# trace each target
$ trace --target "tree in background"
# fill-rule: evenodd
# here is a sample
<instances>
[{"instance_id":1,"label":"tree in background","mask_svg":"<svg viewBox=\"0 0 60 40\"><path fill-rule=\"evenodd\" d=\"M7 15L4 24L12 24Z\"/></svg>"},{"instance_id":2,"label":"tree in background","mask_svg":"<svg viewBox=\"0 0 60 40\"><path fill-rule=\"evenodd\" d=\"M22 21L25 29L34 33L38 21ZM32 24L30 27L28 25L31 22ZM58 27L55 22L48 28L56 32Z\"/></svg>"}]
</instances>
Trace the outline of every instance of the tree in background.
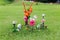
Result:
<instances>
[{"instance_id":1,"label":"tree in background","mask_svg":"<svg viewBox=\"0 0 60 40\"><path fill-rule=\"evenodd\" d=\"M15 1L16 0L5 0L9 3L11 3Z\"/></svg>"},{"instance_id":2,"label":"tree in background","mask_svg":"<svg viewBox=\"0 0 60 40\"><path fill-rule=\"evenodd\" d=\"M12 2L15 0L8 0L6 1Z\"/></svg>"},{"instance_id":3,"label":"tree in background","mask_svg":"<svg viewBox=\"0 0 60 40\"><path fill-rule=\"evenodd\" d=\"M54 3L58 1L56 0L35 0L35 1L39 2L50 3L48 2L53 2Z\"/></svg>"}]
</instances>

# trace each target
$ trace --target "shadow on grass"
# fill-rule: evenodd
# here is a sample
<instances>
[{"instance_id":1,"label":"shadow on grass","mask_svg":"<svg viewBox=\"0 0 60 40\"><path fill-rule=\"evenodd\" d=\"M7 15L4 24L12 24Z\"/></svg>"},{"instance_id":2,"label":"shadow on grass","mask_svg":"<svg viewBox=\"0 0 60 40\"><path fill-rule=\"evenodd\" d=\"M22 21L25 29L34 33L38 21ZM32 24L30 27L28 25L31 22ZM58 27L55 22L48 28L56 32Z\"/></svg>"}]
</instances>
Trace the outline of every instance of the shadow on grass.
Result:
<instances>
[{"instance_id":1,"label":"shadow on grass","mask_svg":"<svg viewBox=\"0 0 60 40\"><path fill-rule=\"evenodd\" d=\"M15 39L17 36L21 38L24 37L39 37L37 36L43 37L44 35L48 35L46 36L50 35L51 32L50 29L46 29L36 30L36 29L32 31L24 29L18 32L13 32L12 30L7 33L0 35L2 39L3 38L6 37L8 39L12 39L10 38Z\"/></svg>"},{"instance_id":2,"label":"shadow on grass","mask_svg":"<svg viewBox=\"0 0 60 40\"><path fill-rule=\"evenodd\" d=\"M18 35L22 37L23 36L34 35L40 36L39 35L43 36L44 34L47 35L48 35L52 32L48 29L47 29L35 30L31 31L33 30L24 30L26 29L22 30L18 32L11 32L7 34L10 36L12 36L10 35L14 36Z\"/></svg>"}]
</instances>

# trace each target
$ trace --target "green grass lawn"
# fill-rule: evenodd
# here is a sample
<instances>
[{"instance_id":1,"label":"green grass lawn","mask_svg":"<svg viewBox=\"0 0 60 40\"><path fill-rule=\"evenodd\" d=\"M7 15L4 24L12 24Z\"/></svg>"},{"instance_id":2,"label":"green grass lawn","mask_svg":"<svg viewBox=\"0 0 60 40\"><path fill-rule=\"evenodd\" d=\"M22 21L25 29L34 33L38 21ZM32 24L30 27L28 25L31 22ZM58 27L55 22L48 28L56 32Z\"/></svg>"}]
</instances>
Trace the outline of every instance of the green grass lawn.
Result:
<instances>
[{"instance_id":1,"label":"green grass lawn","mask_svg":"<svg viewBox=\"0 0 60 40\"><path fill-rule=\"evenodd\" d=\"M48 27L48 29L37 31L39 30L36 30L32 32L27 31L26 28L24 28L19 32L14 33L11 31L13 31L12 27L13 29L12 21L16 20L18 25L18 23L20 23L24 25L23 16L24 16L23 7L23 6L16 5L12 5L0 6L0 40L60 40L60 5L58 4L41 4L41 3L38 5L33 5L33 11L31 15L32 18L33 15L37 15L38 17L36 24L40 23L41 17L42 19L41 14L44 13L47 15L45 16L46 22L45 23Z\"/></svg>"}]
</instances>

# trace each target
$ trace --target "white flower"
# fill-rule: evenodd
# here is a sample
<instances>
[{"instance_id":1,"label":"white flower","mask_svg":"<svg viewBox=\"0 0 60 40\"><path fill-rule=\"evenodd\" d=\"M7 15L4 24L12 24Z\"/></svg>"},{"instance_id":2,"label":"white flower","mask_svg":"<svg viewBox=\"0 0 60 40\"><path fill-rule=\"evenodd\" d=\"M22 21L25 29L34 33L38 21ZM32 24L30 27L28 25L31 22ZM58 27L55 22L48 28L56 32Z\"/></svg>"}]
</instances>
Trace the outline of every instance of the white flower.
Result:
<instances>
[{"instance_id":1,"label":"white flower","mask_svg":"<svg viewBox=\"0 0 60 40\"><path fill-rule=\"evenodd\" d=\"M19 31L21 30L17 29L15 30Z\"/></svg>"},{"instance_id":2,"label":"white flower","mask_svg":"<svg viewBox=\"0 0 60 40\"><path fill-rule=\"evenodd\" d=\"M29 0L31 1L29 2L35 2L33 1Z\"/></svg>"},{"instance_id":3,"label":"white flower","mask_svg":"<svg viewBox=\"0 0 60 40\"><path fill-rule=\"evenodd\" d=\"M37 28L40 28L40 24L39 25L38 23Z\"/></svg>"},{"instance_id":4,"label":"white flower","mask_svg":"<svg viewBox=\"0 0 60 40\"><path fill-rule=\"evenodd\" d=\"M19 24L17 26L18 29L21 29L21 26L23 25Z\"/></svg>"},{"instance_id":5,"label":"white flower","mask_svg":"<svg viewBox=\"0 0 60 40\"><path fill-rule=\"evenodd\" d=\"M42 14L42 16L45 16L45 14Z\"/></svg>"},{"instance_id":6,"label":"white flower","mask_svg":"<svg viewBox=\"0 0 60 40\"><path fill-rule=\"evenodd\" d=\"M16 21L11 22L14 24L16 24Z\"/></svg>"},{"instance_id":7,"label":"white flower","mask_svg":"<svg viewBox=\"0 0 60 40\"><path fill-rule=\"evenodd\" d=\"M37 19L37 16L36 15L32 16L36 19Z\"/></svg>"},{"instance_id":8,"label":"white flower","mask_svg":"<svg viewBox=\"0 0 60 40\"><path fill-rule=\"evenodd\" d=\"M35 20L34 17L33 20Z\"/></svg>"}]
</instances>

